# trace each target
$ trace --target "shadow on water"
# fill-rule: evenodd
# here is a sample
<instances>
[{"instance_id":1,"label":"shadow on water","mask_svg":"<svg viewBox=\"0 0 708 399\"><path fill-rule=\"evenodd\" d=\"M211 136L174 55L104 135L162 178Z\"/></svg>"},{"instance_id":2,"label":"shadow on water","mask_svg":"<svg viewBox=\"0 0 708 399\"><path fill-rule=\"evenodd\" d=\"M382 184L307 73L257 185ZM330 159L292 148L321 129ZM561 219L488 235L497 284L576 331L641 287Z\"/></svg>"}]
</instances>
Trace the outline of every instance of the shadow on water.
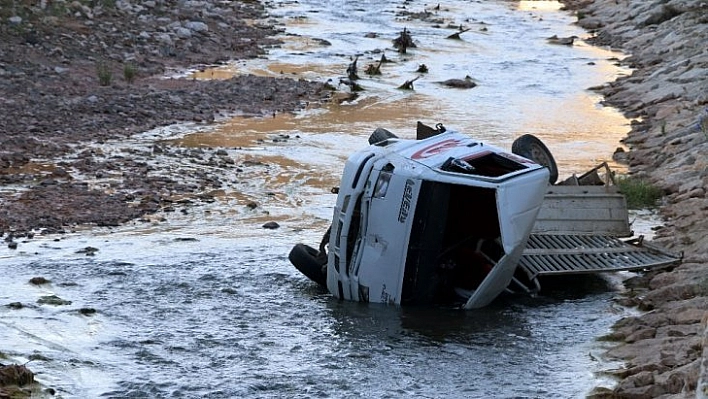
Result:
<instances>
[{"instance_id":1,"label":"shadow on water","mask_svg":"<svg viewBox=\"0 0 708 399\"><path fill-rule=\"evenodd\" d=\"M578 283L549 287L549 291L536 297L525 295L503 295L488 307L469 311L431 306L398 308L374 304L353 303L325 297L318 290L315 296L327 311L330 322L330 332L327 338L337 354L337 364L346 364L348 387L357 392L386 390L390 395L380 394L375 397L406 395L421 397L581 397L600 381L592 375L602 367L596 359L601 346L587 342L597 330L605 328L617 312L607 302L611 294L606 280L591 278Z\"/></svg>"},{"instance_id":2,"label":"shadow on water","mask_svg":"<svg viewBox=\"0 0 708 399\"><path fill-rule=\"evenodd\" d=\"M467 312L459 309L444 308L432 306L413 306L402 308L373 304L361 304L332 300L328 304L332 316L337 322L335 329L338 333L349 336L356 336L373 340L380 340L384 342L397 337L406 337L428 341L428 344L465 340L476 334L483 334L500 327L521 330L521 315L508 313L502 305L492 306Z\"/></svg>"},{"instance_id":3,"label":"shadow on water","mask_svg":"<svg viewBox=\"0 0 708 399\"><path fill-rule=\"evenodd\" d=\"M578 274L574 275L545 276L539 279L542 289L540 296L545 298L561 300L578 300L595 295L616 291L619 288L616 282L601 274Z\"/></svg>"},{"instance_id":4,"label":"shadow on water","mask_svg":"<svg viewBox=\"0 0 708 399\"><path fill-rule=\"evenodd\" d=\"M365 337L374 340L386 340L398 336L417 337L434 342L467 342L476 335L485 335L491 332L523 336L528 329L526 325L529 314L536 309L559 306L565 303L594 301L600 298L607 298L616 289L616 285L602 275L587 275L580 278L576 276L564 276L544 277L541 282L543 288L541 292L533 295L504 293L487 307L466 311L460 309L430 305L424 306L392 307L379 304L365 304L342 301L332 298L325 302L333 317L338 321L336 329L340 334ZM323 288L311 284L302 288L322 300L329 295Z\"/></svg>"}]
</instances>

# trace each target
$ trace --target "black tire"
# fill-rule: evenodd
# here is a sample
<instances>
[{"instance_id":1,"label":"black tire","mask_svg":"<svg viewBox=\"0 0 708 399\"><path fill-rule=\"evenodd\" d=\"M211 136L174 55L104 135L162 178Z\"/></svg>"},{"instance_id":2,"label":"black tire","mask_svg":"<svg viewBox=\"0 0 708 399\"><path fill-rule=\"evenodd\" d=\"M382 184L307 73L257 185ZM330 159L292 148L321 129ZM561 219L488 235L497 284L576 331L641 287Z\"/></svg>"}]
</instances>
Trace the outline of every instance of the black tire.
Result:
<instances>
[{"instance_id":1,"label":"black tire","mask_svg":"<svg viewBox=\"0 0 708 399\"><path fill-rule=\"evenodd\" d=\"M372 145L388 140L388 139L397 138L397 136L389 131L383 128L378 127L371 135L368 140L369 144Z\"/></svg>"},{"instance_id":2,"label":"black tire","mask_svg":"<svg viewBox=\"0 0 708 399\"><path fill-rule=\"evenodd\" d=\"M323 264L321 261L320 252L316 249L304 244L296 244L290 252L288 257L291 263L302 273L307 277L321 286L326 288L326 260Z\"/></svg>"},{"instance_id":3,"label":"black tire","mask_svg":"<svg viewBox=\"0 0 708 399\"><path fill-rule=\"evenodd\" d=\"M516 154L531 160L547 168L550 172L549 179L549 184L555 184L558 178L558 170L557 165L550 151L540 139L530 134L525 134L515 140L512 145L512 153Z\"/></svg>"}]
</instances>

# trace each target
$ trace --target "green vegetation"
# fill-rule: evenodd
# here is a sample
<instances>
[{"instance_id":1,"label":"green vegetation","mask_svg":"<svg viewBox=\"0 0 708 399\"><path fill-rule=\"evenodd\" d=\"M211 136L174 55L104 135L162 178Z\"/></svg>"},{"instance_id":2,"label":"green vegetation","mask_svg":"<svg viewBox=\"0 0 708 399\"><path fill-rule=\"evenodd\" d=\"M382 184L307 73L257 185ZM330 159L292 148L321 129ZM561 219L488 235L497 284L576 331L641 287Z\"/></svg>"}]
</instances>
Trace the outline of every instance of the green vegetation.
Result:
<instances>
[{"instance_id":1,"label":"green vegetation","mask_svg":"<svg viewBox=\"0 0 708 399\"><path fill-rule=\"evenodd\" d=\"M128 84L132 84L135 78L137 72L136 68L134 64L129 62L124 65L123 70L123 75L125 80Z\"/></svg>"},{"instance_id":2,"label":"green vegetation","mask_svg":"<svg viewBox=\"0 0 708 399\"><path fill-rule=\"evenodd\" d=\"M627 176L617 176L616 182L620 190L625 196L627 201L627 205L629 209L638 209L655 207L657 202L663 195L663 191L659 188L653 185L644 179L640 179Z\"/></svg>"},{"instance_id":3,"label":"green vegetation","mask_svg":"<svg viewBox=\"0 0 708 399\"><path fill-rule=\"evenodd\" d=\"M112 79L112 73L108 65L102 62L97 65L97 74L99 81L100 86L110 86Z\"/></svg>"},{"instance_id":4,"label":"green vegetation","mask_svg":"<svg viewBox=\"0 0 708 399\"><path fill-rule=\"evenodd\" d=\"M20 16L24 15L23 10L24 12L22 5L17 5L15 0L0 0L0 18L5 19L16 15L20 15Z\"/></svg>"},{"instance_id":5,"label":"green vegetation","mask_svg":"<svg viewBox=\"0 0 708 399\"><path fill-rule=\"evenodd\" d=\"M70 13L66 6L66 3L62 2L53 2L49 4L47 12L48 14L56 17L60 17L69 15Z\"/></svg>"}]
</instances>

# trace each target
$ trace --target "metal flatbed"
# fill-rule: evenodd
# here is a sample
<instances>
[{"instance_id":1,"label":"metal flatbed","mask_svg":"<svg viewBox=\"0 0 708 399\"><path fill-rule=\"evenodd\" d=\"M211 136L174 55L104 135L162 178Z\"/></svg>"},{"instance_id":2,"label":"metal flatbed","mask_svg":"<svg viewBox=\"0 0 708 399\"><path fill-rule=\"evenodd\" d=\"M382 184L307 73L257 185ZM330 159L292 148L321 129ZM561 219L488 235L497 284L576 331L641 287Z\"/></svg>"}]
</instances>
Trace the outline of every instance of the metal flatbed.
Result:
<instances>
[{"instance_id":1,"label":"metal flatbed","mask_svg":"<svg viewBox=\"0 0 708 399\"><path fill-rule=\"evenodd\" d=\"M642 238L623 240L616 237L593 235L531 235L523 255L518 265L525 273L529 279L539 288L538 277L567 274L583 274L603 272L630 271L637 271L670 266L680 262L681 257L644 242Z\"/></svg>"},{"instance_id":2,"label":"metal flatbed","mask_svg":"<svg viewBox=\"0 0 708 399\"><path fill-rule=\"evenodd\" d=\"M518 266L528 280L540 291L539 278L544 276L624 271L639 271L671 266L680 262L682 257L645 242L642 237L634 238L630 226L627 206L624 196L614 184L612 173L605 162L580 177L572 177L562 184L549 186L535 225ZM531 290L515 278L514 281L526 290ZM605 177L597 173L604 169Z\"/></svg>"}]
</instances>

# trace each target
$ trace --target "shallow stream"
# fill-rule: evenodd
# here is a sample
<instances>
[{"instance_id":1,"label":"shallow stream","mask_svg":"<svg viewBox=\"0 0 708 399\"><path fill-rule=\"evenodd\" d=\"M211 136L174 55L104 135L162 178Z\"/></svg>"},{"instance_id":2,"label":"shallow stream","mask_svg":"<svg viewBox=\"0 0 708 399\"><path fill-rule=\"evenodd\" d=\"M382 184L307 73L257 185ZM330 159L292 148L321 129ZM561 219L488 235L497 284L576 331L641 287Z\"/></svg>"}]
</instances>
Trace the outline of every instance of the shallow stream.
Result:
<instances>
[{"instance_id":1,"label":"shallow stream","mask_svg":"<svg viewBox=\"0 0 708 399\"><path fill-rule=\"evenodd\" d=\"M270 2L272 22L283 26L282 47L270 49L268 59L249 60L195 73L196 78L211 79L246 73L293 76L337 84L356 55L363 91L352 99L346 85L338 85L337 100L323 107L313 105L297 116L279 114L263 119L233 118L199 130L186 126L151 131L119 143L101 143L102 148L132 146L148 148L157 140L185 147L226 148L240 163L248 159L256 164L248 178L234 174L216 202L158 215L150 222L137 222L113 229L87 229L56 237L38 237L21 243L19 250L0 248L0 304L23 303L23 309L0 306L0 351L13 361L26 362L43 384L55 388L62 397L181 397L236 398L361 397L576 398L585 396L594 386L610 384L599 371L613 366L602 360L603 347L597 340L625 311L610 300L621 277L590 278L572 285L572 289L550 289L539 297L504 296L487 308L472 311L432 308L405 309L340 302L316 287L290 265L286 256L294 242L317 243L329 222L335 198L328 190L337 184L346 155L366 144L366 137L379 125L403 137L415 136L415 122L438 123L506 148L520 135L529 132L542 138L558 160L561 178L582 172L609 158L629 128L620 113L600 106L600 97L587 90L625 73L614 64L618 54L586 45L581 39L587 34L572 24L574 18L552 1L448 1L437 10L419 0L391 2L378 1L274 0ZM406 27L417 45L402 56L392 48L392 41ZM471 89L453 89L438 82L470 76L478 85ZM384 55L392 62L381 65L382 76L368 76L362 71ZM580 36L573 46L551 45L546 37ZM70 303L62 305L38 304L38 299L53 295ZM431 14L426 21L405 15L428 8ZM459 40L445 39L459 27L469 28ZM418 76L411 92L396 87ZM267 221L277 221L281 227L273 231L260 227ZM36 275L52 282L38 286L28 283ZM428 74L415 73L422 63L428 67Z\"/></svg>"}]
</instances>

